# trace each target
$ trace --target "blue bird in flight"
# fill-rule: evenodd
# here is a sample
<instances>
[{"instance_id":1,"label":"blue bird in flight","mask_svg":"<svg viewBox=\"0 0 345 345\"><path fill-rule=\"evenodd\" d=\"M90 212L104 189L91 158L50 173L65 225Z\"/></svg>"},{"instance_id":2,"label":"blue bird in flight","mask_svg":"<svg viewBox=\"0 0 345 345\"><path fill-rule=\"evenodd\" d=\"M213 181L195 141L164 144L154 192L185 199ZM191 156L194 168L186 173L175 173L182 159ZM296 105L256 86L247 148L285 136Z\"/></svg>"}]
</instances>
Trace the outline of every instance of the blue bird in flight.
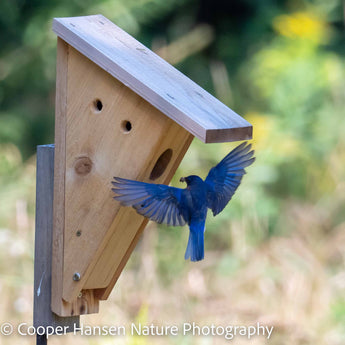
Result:
<instances>
[{"instance_id":1,"label":"blue bird in flight","mask_svg":"<svg viewBox=\"0 0 345 345\"><path fill-rule=\"evenodd\" d=\"M204 238L205 224L208 207L212 210L214 216L220 213L228 203L237 189L245 173L245 168L254 162L254 152L251 148L251 144L244 142L235 148L214 167L209 171L208 175L204 181L198 176L194 175L180 178L180 182L186 182L187 187L183 189L160 184L154 184L141 182L118 177L114 177L112 183L114 187L112 190L116 195L114 199L119 201L123 206L131 206L141 215L160 224L166 224L172 226L182 226L188 223L190 232L185 256L186 261L189 257L191 261L201 261L204 257Z\"/></svg>"}]
</instances>

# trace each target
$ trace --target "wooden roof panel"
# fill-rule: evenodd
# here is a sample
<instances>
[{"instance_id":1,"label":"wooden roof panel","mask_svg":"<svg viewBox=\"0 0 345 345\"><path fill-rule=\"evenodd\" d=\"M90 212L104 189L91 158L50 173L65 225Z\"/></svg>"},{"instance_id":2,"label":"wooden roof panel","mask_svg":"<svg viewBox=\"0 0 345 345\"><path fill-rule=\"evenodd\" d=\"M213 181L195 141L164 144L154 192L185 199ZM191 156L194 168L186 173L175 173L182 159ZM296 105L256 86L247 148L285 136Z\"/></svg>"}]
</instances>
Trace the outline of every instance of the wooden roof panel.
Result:
<instances>
[{"instance_id":1,"label":"wooden roof panel","mask_svg":"<svg viewBox=\"0 0 345 345\"><path fill-rule=\"evenodd\" d=\"M102 15L93 15L78 17L55 18L53 22L53 31L61 38L157 108L166 115L204 142L222 142L251 139L252 133L252 125L171 65Z\"/></svg>"}]
</instances>

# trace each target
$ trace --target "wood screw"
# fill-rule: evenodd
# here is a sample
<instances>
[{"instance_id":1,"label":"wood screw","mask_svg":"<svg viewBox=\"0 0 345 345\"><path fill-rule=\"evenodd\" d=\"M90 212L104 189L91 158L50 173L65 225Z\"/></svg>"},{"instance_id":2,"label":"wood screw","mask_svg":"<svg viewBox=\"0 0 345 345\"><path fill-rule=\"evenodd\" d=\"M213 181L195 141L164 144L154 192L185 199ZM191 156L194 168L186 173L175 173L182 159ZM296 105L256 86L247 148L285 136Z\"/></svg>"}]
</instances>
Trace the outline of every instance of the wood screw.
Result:
<instances>
[{"instance_id":1,"label":"wood screw","mask_svg":"<svg viewBox=\"0 0 345 345\"><path fill-rule=\"evenodd\" d=\"M79 272L75 272L77 273L74 273L73 278L74 281L79 281L81 277Z\"/></svg>"}]
</instances>

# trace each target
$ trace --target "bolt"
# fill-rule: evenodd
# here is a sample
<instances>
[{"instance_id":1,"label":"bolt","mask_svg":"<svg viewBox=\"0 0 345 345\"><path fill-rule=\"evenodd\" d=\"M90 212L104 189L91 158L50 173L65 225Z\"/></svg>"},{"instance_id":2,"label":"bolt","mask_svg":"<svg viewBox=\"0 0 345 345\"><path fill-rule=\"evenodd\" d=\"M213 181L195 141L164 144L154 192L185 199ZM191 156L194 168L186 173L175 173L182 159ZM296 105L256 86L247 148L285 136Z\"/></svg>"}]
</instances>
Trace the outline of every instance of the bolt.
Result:
<instances>
[{"instance_id":1,"label":"bolt","mask_svg":"<svg viewBox=\"0 0 345 345\"><path fill-rule=\"evenodd\" d=\"M77 273L74 273L73 278L74 281L79 281L81 277L79 272L75 272Z\"/></svg>"}]
</instances>

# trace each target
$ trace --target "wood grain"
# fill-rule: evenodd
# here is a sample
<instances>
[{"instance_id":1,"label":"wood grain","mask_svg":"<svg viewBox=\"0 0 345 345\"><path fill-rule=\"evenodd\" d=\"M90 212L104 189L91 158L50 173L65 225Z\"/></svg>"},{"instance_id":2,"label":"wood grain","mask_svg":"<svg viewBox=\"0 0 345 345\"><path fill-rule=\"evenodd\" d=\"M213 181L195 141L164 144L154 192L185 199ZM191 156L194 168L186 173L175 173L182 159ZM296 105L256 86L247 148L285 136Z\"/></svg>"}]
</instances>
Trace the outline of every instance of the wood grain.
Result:
<instances>
[{"instance_id":1,"label":"wood grain","mask_svg":"<svg viewBox=\"0 0 345 345\"><path fill-rule=\"evenodd\" d=\"M123 267L127 260L123 259L146 220L131 209L125 209L112 199L111 182L113 176L117 176L148 181L152 170L160 156L166 149L171 149L173 153L166 170L155 182L169 182L167 176L171 177L190 142L191 138L190 133L92 62L73 48L69 46L68 57L67 104L65 137L66 143L64 201L64 213L65 221L63 255L63 287L62 296L65 301L71 303L82 289L104 289L111 283L119 267ZM72 279L76 272L81 275L79 282ZM130 122L130 131L125 127Z\"/></svg>"},{"instance_id":2,"label":"wood grain","mask_svg":"<svg viewBox=\"0 0 345 345\"><path fill-rule=\"evenodd\" d=\"M138 242L143 232L148 221L145 218L142 223L138 229L133 239L121 261L116 264L118 265L112 268L112 278L107 287L103 289L95 290L95 293L100 300L106 300L109 296L121 273L129 258L131 254ZM159 183L169 184L176 170L188 149L194 137L189 133L188 134L185 139L180 141L182 146L174 162L172 162L171 168L168 170L164 178L165 179ZM114 239L109 240L108 252L112 247L112 243ZM102 269L102 263L100 259L98 263L98 268Z\"/></svg>"},{"instance_id":3,"label":"wood grain","mask_svg":"<svg viewBox=\"0 0 345 345\"><path fill-rule=\"evenodd\" d=\"M127 260L123 261L124 257L129 257L128 249L132 250L140 237L136 237L136 233L145 227L147 223L147 219L141 217L131 208L120 208L119 212L116 217L110 228L110 236L105 236L102 252L95 266L93 274L89 278L85 285L85 288L99 288L101 283L106 288L114 278L114 275L119 275L119 267L123 268ZM174 163L181 160L186 152L185 148L190 141L191 135L171 120L167 120L167 124L170 128L161 132L167 134L162 136L160 141L152 149L154 159L149 162L146 167L144 165L139 179L150 183L149 177L156 161L160 155L167 148L171 148L174 152L172 161L170 161L169 167L161 177L154 182L168 184L178 165ZM174 171L173 167L176 167Z\"/></svg>"},{"instance_id":4,"label":"wood grain","mask_svg":"<svg viewBox=\"0 0 345 345\"><path fill-rule=\"evenodd\" d=\"M55 18L53 22L53 29L56 34L99 66L131 89L181 126L204 142L221 142L251 139L252 135L252 126L248 122L161 58L110 21L101 15L65 18Z\"/></svg>"},{"instance_id":5,"label":"wood grain","mask_svg":"<svg viewBox=\"0 0 345 345\"><path fill-rule=\"evenodd\" d=\"M52 311L58 315L63 316L78 315L86 313L98 312L99 303L93 296L93 290L83 294L82 298L77 297L82 289L72 298L67 302L62 299L63 290L64 260L65 228L65 201L66 155L66 141L67 111L68 101L67 97L68 93L68 72L69 46L62 40L58 38L57 47L57 69L56 92L55 137L54 183L53 224L52 257L53 255L52 266L52 284L51 305Z\"/></svg>"},{"instance_id":6,"label":"wood grain","mask_svg":"<svg viewBox=\"0 0 345 345\"><path fill-rule=\"evenodd\" d=\"M62 308L62 298L63 258L64 217L65 203L65 196L63 192L65 188L65 153L66 149L65 140L66 116L67 102L66 103L67 91L68 45L58 37L57 44L57 59L56 82L56 95L55 118L55 152L54 175L54 206L53 229L53 240L52 253L53 257L52 268L52 310L59 315L63 315Z\"/></svg>"}]
</instances>

